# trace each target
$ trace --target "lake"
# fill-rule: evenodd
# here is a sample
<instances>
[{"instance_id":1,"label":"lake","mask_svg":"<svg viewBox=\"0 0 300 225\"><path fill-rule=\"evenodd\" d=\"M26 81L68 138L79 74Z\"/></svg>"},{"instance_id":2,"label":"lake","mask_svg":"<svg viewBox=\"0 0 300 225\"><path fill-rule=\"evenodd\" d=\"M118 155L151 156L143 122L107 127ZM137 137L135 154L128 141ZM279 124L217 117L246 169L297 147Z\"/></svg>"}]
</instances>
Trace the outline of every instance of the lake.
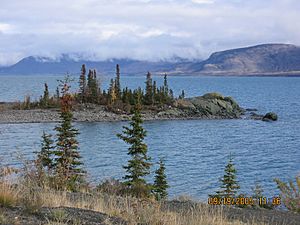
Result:
<instances>
[{"instance_id":1,"label":"lake","mask_svg":"<svg viewBox=\"0 0 300 225\"><path fill-rule=\"evenodd\" d=\"M171 187L169 191L171 196L187 194L199 199L205 200L208 194L213 194L218 188L219 184L218 180L222 175L230 153L234 156L238 179L243 193L251 194L251 189L258 181L263 187L267 198L279 193L273 180L276 177L284 180L293 179L300 171L300 78L282 77L213 77L178 76L169 78L169 84L177 96L184 89L188 97L201 95L208 92L219 92L227 96L232 96L242 107L258 109L259 113L274 111L280 116L277 122L266 122L243 119L237 120L182 120L145 122L144 126L148 132L146 140L149 148L149 153L154 163L161 157L165 158L168 180ZM121 165L126 165L128 159L127 152L127 146L115 136L122 131L122 126L128 124L125 122L101 122L97 123L76 123L75 125L80 131L79 139L81 152L86 169L89 173L89 178L92 182L97 183L106 178L122 178L124 171ZM25 158L33 159L33 152L39 150L42 131L51 132L56 124L46 123L44 124L0 124L0 158L4 164L19 165L15 155L21 153ZM0 76L0 101L12 101L24 99L24 95L30 95L34 99L38 99L43 92L43 83L47 81L51 92L55 90L59 77L51 75L34 75L26 76L13 75L9 76ZM131 76L121 77L122 85L131 87L144 86L145 77ZM110 77L101 78L104 87L107 87ZM154 77L158 84L162 84L162 77ZM73 83L74 90L77 83Z\"/></svg>"}]
</instances>

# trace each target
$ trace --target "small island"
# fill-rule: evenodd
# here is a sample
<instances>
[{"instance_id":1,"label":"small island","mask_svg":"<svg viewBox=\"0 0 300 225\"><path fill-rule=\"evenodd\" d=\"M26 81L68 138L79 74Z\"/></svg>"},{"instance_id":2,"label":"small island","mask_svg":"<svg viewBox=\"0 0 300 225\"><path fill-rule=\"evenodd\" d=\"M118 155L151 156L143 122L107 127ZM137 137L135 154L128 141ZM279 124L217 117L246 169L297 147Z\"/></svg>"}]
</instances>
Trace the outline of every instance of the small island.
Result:
<instances>
[{"instance_id":1,"label":"small island","mask_svg":"<svg viewBox=\"0 0 300 225\"><path fill-rule=\"evenodd\" d=\"M239 119L246 114L246 118L267 121L273 121L277 120L277 115L273 113L268 113L264 116L252 112L248 115L246 112L251 110L244 109L231 97L225 97L218 93L208 93L202 96L187 98L183 89L179 97L174 97L173 91L168 84L167 75L164 76L164 83L161 87L157 87L156 81L153 81L150 72L147 73L145 91L140 86L136 89L132 90L127 87L121 89L120 74L120 66L116 65L116 75L115 79L111 79L109 90L102 90L98 79L96 70L89 70L87 78L85 65L82 65L81 72L79 79L79 92L73 93L73 99L74 121L81 122L125 121L131 120L133 106L139 101L142 107L142 115L144 120L159 120L182 119ZM60 100L59 86L54 95L50 95L46 82L43 96L40 97L39 101L31 102L30 97L26 97L24 102L0 103L0 123L27 123L60 122L59 114Z\"/></svg>"}]
</instances>

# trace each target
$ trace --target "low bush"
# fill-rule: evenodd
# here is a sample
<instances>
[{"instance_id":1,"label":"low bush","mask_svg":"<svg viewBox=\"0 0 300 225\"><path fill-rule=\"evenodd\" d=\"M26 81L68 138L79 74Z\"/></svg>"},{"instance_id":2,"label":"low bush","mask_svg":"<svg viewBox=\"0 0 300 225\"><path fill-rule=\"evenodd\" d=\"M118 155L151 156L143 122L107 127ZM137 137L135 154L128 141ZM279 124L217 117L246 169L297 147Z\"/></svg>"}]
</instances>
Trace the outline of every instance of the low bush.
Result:
<instances>
[{"instance_id":1,"label":"low bush","mask_svg":"<svg viewBox=\"0 0 300 225\"><path fill-rule=\"evenodd\" d=\"M284 204L288 210L300 213L300 175L296 177L296 183L295 185L291 179L287 184L279 179L276 179L274 180L277 184L281 192L281 198Z\"/></svg>"}]
</instances>

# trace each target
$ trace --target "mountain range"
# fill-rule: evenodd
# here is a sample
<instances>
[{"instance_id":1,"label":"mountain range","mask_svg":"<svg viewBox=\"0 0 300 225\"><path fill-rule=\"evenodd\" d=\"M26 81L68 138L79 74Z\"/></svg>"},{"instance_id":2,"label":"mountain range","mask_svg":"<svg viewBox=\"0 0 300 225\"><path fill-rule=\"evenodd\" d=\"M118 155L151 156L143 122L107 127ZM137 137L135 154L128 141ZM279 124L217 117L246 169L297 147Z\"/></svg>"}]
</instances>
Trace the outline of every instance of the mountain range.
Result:
<instances>
[{"instance_id":1,"label":"mountain range","mask_svg":"<svg viewBox=\"0 0 300 225\"><path fill-rule=\"evenodd\" d=\"M77 59L71 57L67 54L62 55L59 59L54 59L38 56L31 56L24 58L15 64L7 67L0 67L0 74L64 74L68 73L75 74L79 73L82 64L86 64L87 68L91 68L95 69L101 74L109 75L115 73L115 67L118 63L121 68L122 74L129 75L144 75L148 70L155 74L162 74L167 73L171 75L293 75L300 75L300 47L289 44L264 44L248 47L228 50L212 53L208 59L204 60L190 60L179 58L155 62L129 59L112 59L101 61L96 61Z\"/></svg>"}]
</instances>

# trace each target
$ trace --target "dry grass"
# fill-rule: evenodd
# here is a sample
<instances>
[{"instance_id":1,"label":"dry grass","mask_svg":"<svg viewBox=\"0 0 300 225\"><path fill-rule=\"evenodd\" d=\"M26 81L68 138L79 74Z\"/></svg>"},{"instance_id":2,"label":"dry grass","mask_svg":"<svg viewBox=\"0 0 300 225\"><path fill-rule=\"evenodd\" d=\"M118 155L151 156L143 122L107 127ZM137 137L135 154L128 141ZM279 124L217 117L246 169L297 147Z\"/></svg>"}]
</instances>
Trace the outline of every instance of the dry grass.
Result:
<instances>
[{"instance_id":1,"label":"dry grass","mask_svg":"<svg viewBox=\"0 0 300 225\"><path fill-rule=\"evenodd\" d=\"M167 210L162 210L160 204L156 202L139 200L131 197L123 198L115 196L107 196L99 194L95 195L84 194L73 199L73 194L65 192L46 191L44 192L40 192L44 206L51 207L71 207L84 209L88 209L108 214L109 215L119 217L129 222L129 224L135 225L139 224L160 225L205 225L209 224L214 225L243 225L247 224L252 225L263 225L263 223L257 223L253 221L248 223L244 223L239 221L230 221L225 218L221 207L214 209L206 205L198 205L188 210L185 210L181 212L175 212Z\"/></svg>"},{"instance_id":2,"label":"dry grass","mask_svg":"<svg viewBox=\"0 0 300 225\"><path fill-rule=\"evenodd\" d=\"M16 205L18 201L18 190L9 184L5 183L0 183L0 206L7 207L12 207Z\"/></svg>"},{"instance_id":3,"label":"dry grass","mask_svg":"<svg viewBox=\"0 0 300 225\"><path fill-rule=\"evenodd\" d=\"M17 188L8 181L9 177L17 171L13 169L8 167L1 167L0 170L0 206L7 207L12 207L16 205L18 200L18 197L19 193Z\"/></svg>"},{"instance_id":4,"label":"dry grass","mask_svg":"<svg viewBox=\"0 0 300 225\"><path fill-rule=\"evenodd\" d=\"M91 210L113 216L121 218L126 221L131 225L145 224L150 225L246 225L263 225L263 223L257 223L253 221L248 223L243 223L239 221L231 221L227 220L223 212L222 207L215 208L213 209L207 205L198 204L188 209L184 208L182 211L178 210L174 211L165 209L162 209L162 205L158 202L154 200L143 200L130 197L119 197L114 195L110 195L98 193L88 194L90 193L74 193L62 191L58 191L42 188L37 188L34 182L24 182L20 179L18 185L12 185L10 181L4 179L0 179L0 205L7 207L18 205L30 213L38 212L41 207L49 207L53 208L60 207L68 207ZM64 212L54 211L53 218L48 223L48 225L61 225L66 223L66 216Z\"/></svg>"},{"instance_id":5,"label":"dry grass","mask_svg":"<svg viewBox=\"0 0 300 225\"><path fill-rule=\"evenodd\" d=\"M12 206L18 203L29 212L36 212L42 207L68 207L93 210L99 212L124 219L131 225L145 224L154 225L239 225L243 225L247 224L252 225L264 225L261 223L252 222L248 223L243 223L239 221L230 221L225 218L221 207L214 209L206 205L198 205L187 210L176 212L169 210L162 210L161 205L157 202L149 200L141 200L130 197L126 197L110 196L102 194L78 194L48 190L25 191L24 187L20 190L11 189L11 185L7 184L1 184L0 195L6 204L3 206ZM53 214L53 218L47 223L50 225L65 223L65 214L59 211ZM28 196L28 192L33 194L31 198ZM27 198L27 202L23 200Z\"/></svg>"}]
</instances>

